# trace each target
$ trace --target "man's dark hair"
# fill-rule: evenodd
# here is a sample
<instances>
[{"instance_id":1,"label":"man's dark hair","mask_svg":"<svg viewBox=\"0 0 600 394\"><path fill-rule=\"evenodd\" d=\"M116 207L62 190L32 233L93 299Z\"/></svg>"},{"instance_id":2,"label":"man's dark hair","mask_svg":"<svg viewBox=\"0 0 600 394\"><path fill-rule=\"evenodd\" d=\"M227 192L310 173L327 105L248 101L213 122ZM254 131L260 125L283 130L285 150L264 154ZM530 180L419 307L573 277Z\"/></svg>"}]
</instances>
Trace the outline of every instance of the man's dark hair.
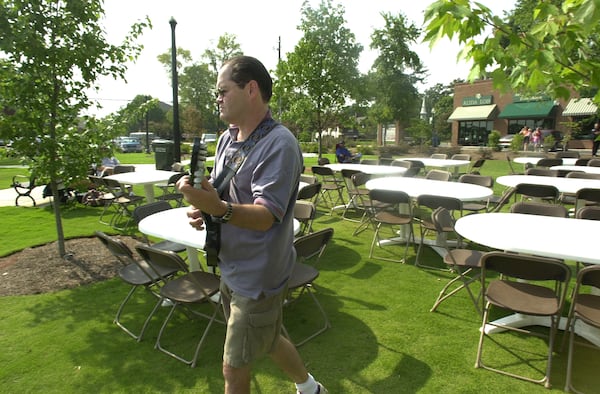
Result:
<instances>
[{"instance_id":1,"label":"man's dark hair","mask_svg":"<svg viewBox=\"0 0 600 394\"><path fill-rule=\"evenodd\" d=\"M272 85L273 83L268 71L258 59L248 56L237 56L226 61L223 66L231 66L231 80L242 89L249 81L254 80L256 81L260 89L262 98L266 102L270 101L272 94Z\"/></svg>"}]
</instances>

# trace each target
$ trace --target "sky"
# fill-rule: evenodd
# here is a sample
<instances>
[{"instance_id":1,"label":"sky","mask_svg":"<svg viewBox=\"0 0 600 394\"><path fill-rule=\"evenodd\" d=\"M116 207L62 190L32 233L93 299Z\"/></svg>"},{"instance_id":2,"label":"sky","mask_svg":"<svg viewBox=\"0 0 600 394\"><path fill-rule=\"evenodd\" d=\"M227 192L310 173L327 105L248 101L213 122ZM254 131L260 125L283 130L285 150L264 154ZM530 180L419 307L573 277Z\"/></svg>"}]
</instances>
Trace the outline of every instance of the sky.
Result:
<instances>
[{"instance_id":1,"label":"sky","mask_svg":"<svg viewBox=\"0 0 600 394\"><path fill-rule=\"evenodd\" d=\"M102 23L111 44L120 44L132 24L148 16L153 24L153 29L147 29L137 42L145 47L136 62L128 64L126 81L103 78L98 81L99 92L91 92L90 97L99 101L103 108L91 111L95 115L104 116L124 106L137 95L149 95L170 104L173 98L170 73L157 61L157 55L171 51L171 27L169 22L172 17L177 21L175 30L176 46L190 51L194 62L202 61L201 56L206 49L214 49L219 37L225 33L234 34L245 55L253 56L262 61L269 70L274 70L278 60L278 43L281 38L281 57L286 60L286 54L293 51L302 34L297 28L301 19L301 7L304 0L230 0L222 1L182 0L104 0L105 17ZM369 49L371 35L374 30L383 28L384 22L381 13L402 14L420 28L423 23L423 12L432 1L404 0L334 0L334 4L344 4L346 25L355 35L356 41L364 47L359 63L359 70L367 73L378 53ZM429 71L426 82L418 88L421 92L438 83L447 84L458 78L466 79L469 71L468 64L455 60L460 49L457 43L443 40L430 50L428 44L417 44L410 49L417 53ZM513 9L516 0L478 0L498 15ZM320 0L308 0L312 7L317 7Z\"/></svg>"}]
</instances>

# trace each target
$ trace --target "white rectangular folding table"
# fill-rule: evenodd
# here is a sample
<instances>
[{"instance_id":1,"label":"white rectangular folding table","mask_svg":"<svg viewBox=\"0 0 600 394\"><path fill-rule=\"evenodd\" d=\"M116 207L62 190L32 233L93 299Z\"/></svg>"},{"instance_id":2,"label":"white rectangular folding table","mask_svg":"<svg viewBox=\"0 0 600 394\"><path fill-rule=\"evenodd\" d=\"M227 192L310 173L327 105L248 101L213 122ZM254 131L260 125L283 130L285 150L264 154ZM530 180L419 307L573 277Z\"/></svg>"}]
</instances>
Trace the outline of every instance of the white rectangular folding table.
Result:
<instances>
[{"instance_id":1,"label":"white rectangular folding table","mask_svg":"<svg viewBox=\"0 0 600 394\"><path fill-rule=\"evenodd\" d=\"M457 232L463 237L476 243L500 250L541 256L566 260L571 260L594 264L600 264L600 255L597 250L596 237L600 232L600 221L509 213L483 213L464 216L457 221L455 227ZM549 326L549 319L545 317L540 317L521 314L514 314L498 320L493 323L515 327L522 327L536 325ZM579 322L576 326L576 332L588 340L600 346L600 330ZM487 334L503 330L488 324L485 329ZM566 319L561 320L563 330Z\"/></svg>"},{"instance_id":2,"label":"white rectangular folding table","mask_svg":"<svg viewBox=\"0 0 600 394\"><path fill-rule=\"evenodd\" d=\"M149 171L130 172L115 174L104 178L116 180L121 184L142 185L144 186L144 190L145 196L148 202L155 202L154 193L154 184L168 181L170 177L178 173L175 172L162 170L151 170Z\"/></svg>"}]
</instances>

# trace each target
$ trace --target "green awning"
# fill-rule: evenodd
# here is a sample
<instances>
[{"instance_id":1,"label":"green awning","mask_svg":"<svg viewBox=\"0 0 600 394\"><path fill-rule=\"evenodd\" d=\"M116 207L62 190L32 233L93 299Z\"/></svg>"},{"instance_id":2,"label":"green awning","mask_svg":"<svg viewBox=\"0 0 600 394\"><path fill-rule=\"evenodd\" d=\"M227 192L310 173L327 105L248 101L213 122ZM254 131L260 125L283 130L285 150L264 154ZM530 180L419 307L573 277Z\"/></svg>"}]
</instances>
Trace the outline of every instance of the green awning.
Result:
<instances>
[{"instance_id":1,"label":"green awning","mask_svg":"<svg viewBox=\"0 0 600 394\"><path fill-rule=\"evenodd\" d=\"M495 103L490 105L471 106L463 107L457 107L453 112L448 119L448 122L454 121L473 120L490 120L496 112L497 107Z\"/></svg>"},{"instance_id":2,"label":"green awning","mask_svg":"<svg viewBox=\"0 0 600 394\"><path fill-rule=\"evenodd\" d=\"M508 104L499 114L499 118L547 118L555 105L553 100L549 100L548 101L522 102Z\"/></svg>"}]
</instances>

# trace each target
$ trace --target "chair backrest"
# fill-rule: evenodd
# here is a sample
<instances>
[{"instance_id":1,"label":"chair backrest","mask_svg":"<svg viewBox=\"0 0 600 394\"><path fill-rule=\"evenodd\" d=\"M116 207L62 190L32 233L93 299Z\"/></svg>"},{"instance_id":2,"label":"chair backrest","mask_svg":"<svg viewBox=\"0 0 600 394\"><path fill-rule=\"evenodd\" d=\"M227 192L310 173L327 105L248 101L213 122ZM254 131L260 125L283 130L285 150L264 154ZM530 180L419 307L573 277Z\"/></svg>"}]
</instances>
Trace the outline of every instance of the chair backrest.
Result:
<instances>
[{"instance_id":1,"label":"chair backrest","mask_svg":"<svg viewBox=\"0 0 600 394\"><path fill-rule=\"evenodd\" d=\"M318 159L318 165L323 166L323 165L330 164L330 160L329 159L325 157L322 157Z\"/></svg>"},{"instance_id":2,"label":"chair backrest","mask_svg":"<svg viewBox=\"0 0 600 394\"><path fill-rule=\"evenodd\" d=\"M435 228L438 233L444 233L455 232L454 230L455 220L450 211L443 207L437 207L432 213L431 218Z\"/></svg>"},{"instance_id":3,"label":"chair backrest","mask_svg":"<svg viewBox=\"0 0 600 394\"><path fill-rule=\"evenodd\" d=\"M397 190L373 189L369 191L369 199L379 201L386 204L396 205L401 204L406 204L410 207L412 201L410 197L406 192Z\"/></svg>"},{"instance_id":4,"label":"chair backrest","mask_svg":"<svg viewBox=\"0 0 600 394\"><path fill-rule=\"evenodd\" d=\"M131 165L118 165L114 167L113 172L115 174L131 172L135 172L135 166Z\"/></svg>"},{"instance_id":5,"label":"chair backrest","mask_svg":"<svg viewBox=\"0 0 600 394\"><path fill-rule=\"evenodd\" d=\"M597 159L593 158L588 161L587 166L598 167L600 167L600 159Z\"/></svg>"},{"instance_id":6,"label":"chair backrest","mask_svg":"<svg viewBox=\"0 0 600 394\"><path fill-rule=\"evenodd\" d=\"M521 201L523 202L515 202L510 208L510 212L513 213L529 214L545 216L561 217L568 218L568 210L563 206L564 205Z\"/></svg>"},{"instance_id":7,"label":"chair backrest","mask_svg":"<svg viewBox=\"0 0 600 394\"><path fill-rule=\"evenodd\" d=\"M550 185L541 185L535 184L521 183L516 185L514 193L523 195L531 197L542 198L552 198L555 200L559 198L559 193L558 189L554 186Z\"/></svg>"},{"instance_id":8,"label":"chair backrest","mask_svg":"<svg viewBox=\"0 0 600 394\"><path fill-rule=\"evenodd\" d=\"M120 239L109 236L101 231L95 231L95 236L101 241L114 257L125 266L133 262L134 260L134 256L132 250Z\"/></svg>"},{"instance_id":9,"label":"chair backrest","mask_svg":"<svg viewBox=\"0 0 600 394\"><path fill-rule=\"evenodd\" d=\"M379 164L382 165L392 165L392 164L394 161L395 160L391 157L381 157L380 155L379 160Z\"/></svg>"},{"instance_id":10,"label":"chair backrest","mask_svg":"<svg viewBox=\"0 0 600 394\"><path fill-rule=\"evenodd\" d=\"M555 153L555 157L558 158L580 158L580 156L579 152L575 151L559 151Z\"/></svg>"},{"instance_id":11,"label":"chair backrest","mask_svg":"<svg viewBox=\"0 0 600 394\"><path fill-rule=\"evenodd\" d=\"M178 173L173 175L168 179L167 184L169 185L173 185L177 183L177 181L185 175L185 173L181 172Z\"/></svg>"},{"instance_id":12,"label":"chair backrest","mask_svg":"<svg viewBox=\"0 0 600 394\"><path fill-rule=\"evenodd\" d=\"M345 181L347 186L350 186L352 176L357 173L361 172L360 170L350 169L342 169L341 172L342 177Z\"/></svg>"},{"instance_id":13,"label":"chair backrest","mask_svg":"<svg viewBox=\"0 0 600 394\"><path fill-rule=\"evenodd\" d=\"M298 257L305 261L316 255L315 265L319 261L324 252L325 248L333 237L334 232L333 228L326 228L321 230L296 238L294 242L294 246Z\"/></svg>"},{"instance_id":14,"label":"chair backrest","mask_svg":"<svg viewBox=\"0 0 600 394\"><path fill-rule=\"evenodd\" d=\"M469 173L474 174L479 174L480 170L483 166L485 163L486 159L482 158L480 158L476 160L475 161L471 166L469 170Z\"/></svg>"},{"instance_id":15,"label":"chair backrest","mask_svg":"<svg viewBox=\"0 0 600 394\"><path fill-rule=\"evenodd\" d=\"M423 194L417 197L416 202L418 206L426 207L432 210L432 211L439 207L443 207L451 212L458 211L462 217L462 204L461 200L453 197Z\"/></svg>"},{"instance_id":16,"label":"chair backrest","mask_svg":"<svg viewBox=\"0 0 600 394\"><path fill-rule=\"evenodd\" d=\"M151 268L157 276L166 282L167 278L160 273L167 272L171 273L175 270L185 273L189 272L188 266L181 256L174 252L170 251L161 250L145 244L139 244L135 246L137 252Z\"/></svg>"},{"instance_id":17,"label":"chair backrest","mask_svg":"<svg viewBox=\"0 0 600 394\"><path fill-rule=\"evenodd\" d=\"M300 182L304 182L309 184L313 184L318 182L317 178L313 175L305 174L301 174L300 177Z\"/></svg>"},{"instance_id":18,"label":"chair backrest","mask_svg":"<svg viewBox=\"0 0 600 394\"><path fill-rule=\"evenodd\" d=\"M557 177L559 174L557 170L553 170L545 167L534 167L532 168L528 168L525 172L526 175L549 176L552 177Z\"/></svg>"},{"instance_id":19,"label":"chair backrest","mask_svg":"<svg viewBox=\"0 0 600 394\"><path fill-rule=\"evenodd\" d=\"M417 176L421 171L421 168L419 167L409 167L411 168L407 168L406 171L401 175L404 177L413 177Z\"/></svg>"},{"instance_id":20,"label":"chair backrest","mask_svg":"<svg viewBox=\"0 0 600 394\"><path fill-rule=\"evenodd\" d=\"M179 162L176 162L172 164L171 169L172 171L179 172L184 172L185 170L185 165Z\"/></svg>"},{"instance_id":21,"label":"chair backrest","mask_svg":"<svg viewBox=\"0 0 600 394\"><path fill-rule=\"evenodd\" d=\"M482 258L482 266L487 270L491 270L515 279L520 279L530 281L555 281L564 284L568 284L571 274L571 270L566 264L558 260L530 255L502 252L488 252Z\"/></svg>"},{"instance_id":22,"label":"chair backrest","mask_svg":"<svg viewBox=\"0 0 600 394\"><path fill-rule=\"evenodd\" d=\"M412 162L408 161L400 160L397 159L397 160L392 161L391 165L394 166L400 167L407 168L407 169L412 167Z\"/></svg>"},{"instance_id":23,"label":"chair backrest","mask_svg":"<svg viewBox=\"0 0 600 394\"><path fill-rule=\"evenodd\" d=\"M590 160L590 158L580 158L576 160L575 163L576 166L587 166L587 165Z\"/></svg>"},{"instance_id":24,"label":"chair backrest","mask_svg":"<svg viewBox=\"0 0 600 394\"><path fill-rule=\"evenodd\" d=\"M596 288L596 289L600 289L600 265L591 265L585 268L584 268L578 273L577 278L577 283L588 286L592 286Z\"/></svg>"},{"instance_id":25,"label":"chair backrest","mask_svg":"<svg viewBox=\"0 0 600 394\"><path fill-rule=\"evenodd\" d=\"M312 173L316 175L327 177L333 177L335 176L334 172L331 168L321 165L317 165L319 166L312 166Z\"/></svg>"},{"instance_id":26,"label":"chair backrest","mask_svg":"<svg viewBox=\"0 0 600 394\"><path fill-rule=\"evenodd\" d=\"M592 173L588 173L581 171L570 171L564 176L568 178L590 179L600 179L600 174Z\"/></svg>"},{"instance_id":27,"label":"chair backrest","mask_svg":"<svg viewBox=\"0 0 600 394\"><path fill-rule=\"evenodd\" d=\"M443 160L447 159L447 154L439 153L435 153L430 155L430 158L437 159L443 159Z\"/></svg>"},{"instance_id":28,"label":"chair backrest","mask_svg":"<svg viewBox=\"0 0 600 394\"><path fill-rule=\"evenodd\" d=\"M414 167L421 168L425 168L425 166L423 162L419 160L415 160L411 159L410 160L406 160L404 161L408 161L411 163L411 167L410 168Z\"/></svg>"},{"instance_id":29,"label":"chair backrest","mask_svg":"<svg viewBox=\"0 0 600 394\"><path fill-rule=\"evenodd\" d=\"M379 159L362 159L360 162L360 164L377 165L379 165Z\"/></svg>"},{"instance_id":30,"label":"chair backrest","mask_svg":"<svg viewBox=\"0 0 600 394\"><path fill-rule=\"evenodd\" d=\"M364 172L359 172L352 175L351 180L354 187L357 188L364 186L368 180L369 181L372 177L371 174L363 173Z\"/></svg>"},{"instance_id":31,"label":"chair backrest","mask_svg":"<svg viewBox=\"0 0 600 394\"><path fill-rule=\"evenodd\" d=\"M562 158L542 158L536 163L536 167L544 167L548 168L554 166L562 165L563 161Z\"/></svg>"},{"instance_id":32,"label":"chair backrest","mask_svg":"<svg viewBox=\"0 0 600 394\"><path fill-rule=\"evenodd\" d=\"M322 187L321 183L317 182L317 183L308 184L301 188L298 192L297 199L300 200L314 200L316 196L320 193Z\"/></svg>"},{"instance_id":33,"label":"chair backrest","mask_svg":"<svg viewBox=\"0 0 600 394\"><path fill-rule=\"evenodd\" d=\"M167 210L171 209L172 207L167 201L163 200L153 202L142 205L137 206L133 211L133 218L135 223L139 223L143 219L153 214Z\"/></svg>"},{"instance_id":34,"label":"chair backrest","mask_svg":"<svg viewBox=\"0 0 600 394\"><path fill-rule=\"evenodd\" d=\"M576 212L575 217L578 219L596 220L600 220L600 206L586 206L579 208Z\"/></svg>"},{"instance_id":35,"label":"chair backrest","mask_svg":"<svg viewBox=\"0 0 600 394\"><path fill-rule=\"evenodd\" d=\"M600 203L600 189L592 188L583 188L578 190L576 194L576 198L577 200L581 200L589 202Z\"/></svg>"},{"instance_id":36,"label":"chair backrest","mask_svg":"<svg viewBox=\"0 0 600 394\"><path fill-rule=\"evenodd\" d=\"M101 178L106 188L111 192L117 196L119 196L126 193L126 191L124 187L116 180L107 178L103 177L105 178Z\"/></svg>"},{"instance_id":37,"label":"chair backrest","mask_svg":"<svg viewBox=\"0 0 600 394\"><path fill-rule=\"evenodd\" d=\"M296 202L294 208L294 218L298 220L303 223L306 223L314 219L316 214L316 210L315 205L310 201L306 201L300 200ZM301 228L301 233L305 233L304 232Z\"/></svg>"},{"instance_id":38,"label":"chair backrest","mask_svg":"<svg viewBox=\"0 0 600 394\"><path fill-rule=\"evenodd\" d=\"M457 154L453 154L451 157L452 160L466 160L470 161L471 160L471 156L470 154L458 153Z\"/></svg>"},{"instance_id":39,"label":"chair backrest","mask_svg":"<svg viewBox=\"0 0 600 394\"><path fill-rule=\"evenodd\" d=\"M467 183L481 186L491 188L493 187L494 183L493 177L469 173L471 174L464 174L459 177L458 181L462 183Z\"/></svg>"},{"instance_id":40,"label":"chair backrest","mask_svg":"<svg viewBox=\"0 0 600 394\"><path fill-rule=\"evenodd\" d=\"M433 169L428 171L425 177L427 179L431 180L448 181L452 178L452 174L450 172L442 170Z\"/></svg>"}]
</instances>

